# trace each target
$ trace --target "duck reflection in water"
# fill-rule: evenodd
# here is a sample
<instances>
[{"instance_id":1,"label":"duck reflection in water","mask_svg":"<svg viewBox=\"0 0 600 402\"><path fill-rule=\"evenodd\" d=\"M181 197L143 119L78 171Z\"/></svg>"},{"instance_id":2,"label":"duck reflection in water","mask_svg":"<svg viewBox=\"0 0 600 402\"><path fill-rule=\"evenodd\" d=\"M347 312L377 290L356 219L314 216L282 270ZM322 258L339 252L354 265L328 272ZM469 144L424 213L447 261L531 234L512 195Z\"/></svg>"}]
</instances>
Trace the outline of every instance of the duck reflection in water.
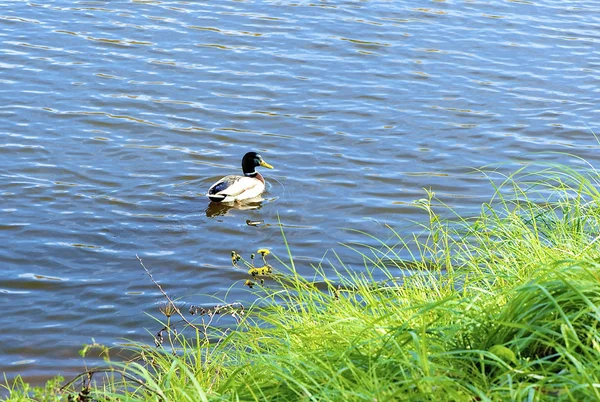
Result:
<instances>
[{"instance_id":1,"label":"duck reflection in water","mask_svg":"<svg viewBox=\"0 0 600 402\"><path fill-rule=\"evenodd\" d=\"M257 210L261 208L264 200L262 197L256 197L256 198L242 202L226 203L220 203L210 202L205 211L206 212L206 216L210 218L228 215L230 211L235 210Z\"/></svg>"}]
</instances>

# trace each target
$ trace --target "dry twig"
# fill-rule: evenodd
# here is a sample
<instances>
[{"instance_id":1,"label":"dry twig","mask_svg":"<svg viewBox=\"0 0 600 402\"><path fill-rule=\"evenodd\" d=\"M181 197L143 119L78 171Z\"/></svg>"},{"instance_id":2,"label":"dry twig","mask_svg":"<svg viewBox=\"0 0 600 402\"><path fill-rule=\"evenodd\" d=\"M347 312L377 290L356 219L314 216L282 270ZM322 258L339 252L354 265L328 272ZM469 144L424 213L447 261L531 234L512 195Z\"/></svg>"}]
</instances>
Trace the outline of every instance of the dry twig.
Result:
<instances>
[{"instance_id":1,"label":"dry twig","mask_svg":"<svg viewBox=\"0 0 600 402\"><path fill-rule=\"evenodd\" d=\"M141 258L136 254L136 258L138 259L140 264L150 278L152 282L156 285L168 301L172 307L175 312L181 317L184 322L196 330L201 332L201 329L188 320L181 312L177 305L173 301L163 289L159 283L155 280L150 272L143 263Z\"/></svg>"}]
</instances>

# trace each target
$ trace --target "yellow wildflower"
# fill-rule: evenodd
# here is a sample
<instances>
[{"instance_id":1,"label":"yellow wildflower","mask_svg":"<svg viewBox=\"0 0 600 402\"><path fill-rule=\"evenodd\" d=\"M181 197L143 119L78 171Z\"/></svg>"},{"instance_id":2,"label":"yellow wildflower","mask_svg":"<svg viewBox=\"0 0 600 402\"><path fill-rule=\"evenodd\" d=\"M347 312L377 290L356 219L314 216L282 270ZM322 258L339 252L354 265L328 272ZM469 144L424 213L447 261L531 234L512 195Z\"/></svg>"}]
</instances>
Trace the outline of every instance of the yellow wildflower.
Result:
<instances>
[{"instance_id":1,"label":"yellow wildflower","mask_svg":"<svg viewBox=\"0 0 600 402\"><path fill-rule=\"evenodd\" d=\"M259 268L256 267L249 269L248 274L249 274L254 277L259 276L266 276L272 273L272 268L269 264Z\"/></svg>"}]
</instances>

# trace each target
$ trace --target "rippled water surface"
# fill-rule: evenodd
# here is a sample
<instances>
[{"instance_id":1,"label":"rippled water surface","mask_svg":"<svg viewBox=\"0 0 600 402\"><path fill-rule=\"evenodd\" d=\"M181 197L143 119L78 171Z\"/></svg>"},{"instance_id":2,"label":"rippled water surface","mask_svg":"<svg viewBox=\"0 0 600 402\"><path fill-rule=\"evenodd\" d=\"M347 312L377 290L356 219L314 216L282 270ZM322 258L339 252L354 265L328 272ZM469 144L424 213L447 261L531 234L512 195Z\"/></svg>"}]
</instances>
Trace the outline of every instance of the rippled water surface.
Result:
<instances>
[{"instance_id":1,"label":"rippled water surface","mask_svg":"<svg viewBox=\"0 0 600 402\"><path fill-rule=\"evenodd\" d=\"M170 293L190 303L210 306L215 294L231 301L252 299L242 284L247 275L229 266L232 248L245 255L263 246L282 256L286 254L277 220L279 215L299 270L307 275L328 249L335 248L350 265L360 269L360 258L337 244L358 237L344 228L360 229L386 238L386 223L409 235L410 221L425 218L413 203L429 188L464 214L475 213L492 192L485 178L471 169L494 163L507 173L524 161L568 161L567 152L595 161L599 146L591 131L599 133L600 13L596 1L541 0L537 1L206 1L54 1L32 2L3 0L0 7L0 370L12 378L19 372L35 384L58 372L67 376L81 371L84 363L77 355L80 346L93 340L112 346L126 339L149 341L156 325L144 312L155 313L161 296L138 264L136 253ZM218 177L240 171L240 157L248 150L258 150L276 170L264 172L268 191L258 209L230 210L209 206L204 192ZM261 226L247 226L246 220L265 221Z\"/></svg>"}]
</instances>

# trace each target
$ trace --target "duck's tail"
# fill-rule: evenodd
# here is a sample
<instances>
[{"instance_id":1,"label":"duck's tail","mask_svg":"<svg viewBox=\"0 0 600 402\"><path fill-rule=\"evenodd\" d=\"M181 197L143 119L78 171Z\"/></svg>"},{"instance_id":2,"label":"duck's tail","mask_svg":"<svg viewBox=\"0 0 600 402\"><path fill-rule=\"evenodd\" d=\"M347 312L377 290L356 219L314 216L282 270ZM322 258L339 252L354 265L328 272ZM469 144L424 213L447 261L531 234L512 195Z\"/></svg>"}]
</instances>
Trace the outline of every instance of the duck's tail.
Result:
<instances>
[{"instance_id":1,"label":"duck's tail","mask_svg":"<svg viewBox=\"0 0 600 402\"><path fill-rule=\"evenodd\" d=\"M226 197L226 195L220 194L209 194L208 197L212 202L222 202Z\"/></svg>"}]
</instances>

